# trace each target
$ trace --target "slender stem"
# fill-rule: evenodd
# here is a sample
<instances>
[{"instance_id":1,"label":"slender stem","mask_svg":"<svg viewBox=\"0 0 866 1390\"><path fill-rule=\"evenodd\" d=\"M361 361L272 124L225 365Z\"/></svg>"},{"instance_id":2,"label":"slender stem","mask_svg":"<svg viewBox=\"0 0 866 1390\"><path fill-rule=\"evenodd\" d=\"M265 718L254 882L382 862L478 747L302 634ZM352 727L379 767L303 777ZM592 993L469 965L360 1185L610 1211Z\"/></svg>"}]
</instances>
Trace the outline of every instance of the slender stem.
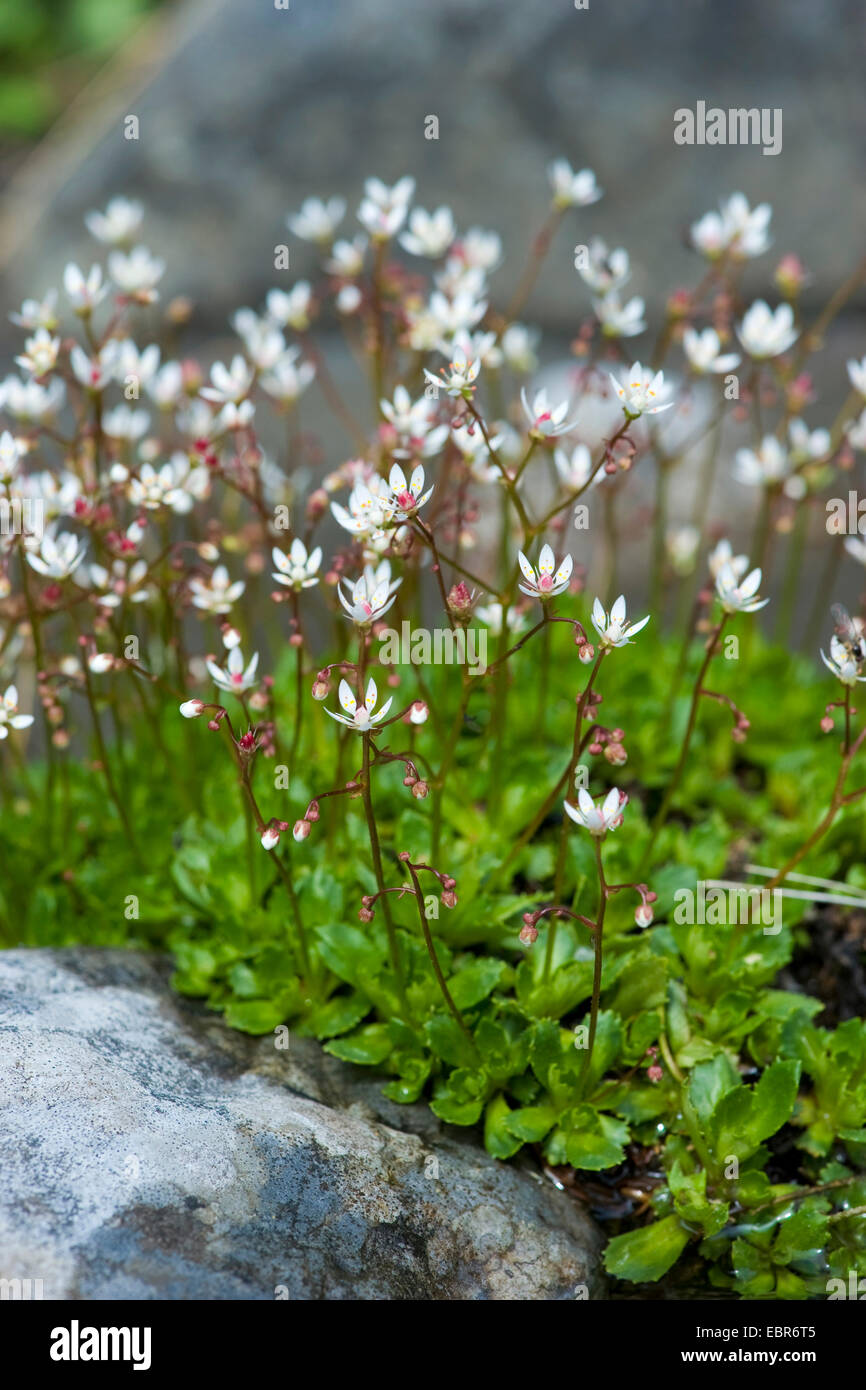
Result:
<instances>
[{"instance_id":1,"label":"slender stem","mask_svg":"<svg viewBox=\"0 0 866 1390\"><path fill-rule=\"evenodd\" d=\"M449 990L437 955L424 908L424 896L416 870L410 862L406 861L406 868L412 880L419 917L426 946L440 990L450 1012L469 1041L476 1056L478 1056L474 1038L460 1011L456 1005ZM383 897L383 906L387 899Z\"/></svg>"},{"instance_id":2,"label":"slender stem","mask_svg":"<svg viewBox=\"0 0 866 1390\"><path fill-rule=\"evenodd\" d=\"M578 1085L581 1092L590 1068L597 1028L601 987L601 980L603 960L603 933L607 896L607 887L604 874L601 850L601 837L594 836L593 840L599 884L599 905L593 938L594 961L589 1032L587 1048Z\"/></svg>"},{"instance_id":3,"label":"slender stem","mask_svg":"<svg viewBox=\"0 0 866 1390\"><path fill-rule=\"evenodd\" d=\"M395 929L386 890L378 831L373 808L371 786L371 736L369 732L363 732L362 798L368 830L375 878L381 899L388 940L390 958L396 981L401 1003L408 1017L410 1011L405 992L405 983Z\"/></svg>"}]
</instances>

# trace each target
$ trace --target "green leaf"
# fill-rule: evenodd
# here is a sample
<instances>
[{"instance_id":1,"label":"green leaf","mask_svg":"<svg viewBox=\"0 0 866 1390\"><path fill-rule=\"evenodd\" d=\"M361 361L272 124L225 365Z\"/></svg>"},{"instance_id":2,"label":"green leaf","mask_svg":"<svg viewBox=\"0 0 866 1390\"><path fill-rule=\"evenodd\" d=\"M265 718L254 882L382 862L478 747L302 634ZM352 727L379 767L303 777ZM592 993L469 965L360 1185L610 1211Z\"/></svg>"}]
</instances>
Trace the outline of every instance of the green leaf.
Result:
<instances>
[{"instance_id":1,"label":"green leaf","mask_svg":"<svg viewBox=\"0 0 866 1390\"><path fill-rule=\"evenodd\" d=\"M378 1023L367 1026L345 1037L333 1040L325 1045L325 1051L346 1061L361 1065L378 1065L384 1062L391 1050L392 1044L387 1024Z\"/></svg>"},{"instance_id":2,"label":"green leaf","mask_svg":"<svg viewBox=\"0 0 866 1390\"><path fill-rule=\"evenodd\" d=\"M507 1159L517 1152L522 1146L523 1140L515 1135L509 1124L511 1112L504 1096L500 1092L488 1102L485 1112L484 1129L484 1140L486 1149L494 1158Z\"/></svg>"},{"instance_id":3,"label":"green leaf","mask_svg":"<svg viewBox=\"0 0 866 1390\"><path fill-rule=\"evenodd\" d=\"M689 1240L688 1232L677 1215L670 1215L642 1228L612 1238L604 1253L604 1265L608 1273L615 1277L636 1282L655 1282L668 1272L679 1257Z\"/></svg>"}]
</instances>

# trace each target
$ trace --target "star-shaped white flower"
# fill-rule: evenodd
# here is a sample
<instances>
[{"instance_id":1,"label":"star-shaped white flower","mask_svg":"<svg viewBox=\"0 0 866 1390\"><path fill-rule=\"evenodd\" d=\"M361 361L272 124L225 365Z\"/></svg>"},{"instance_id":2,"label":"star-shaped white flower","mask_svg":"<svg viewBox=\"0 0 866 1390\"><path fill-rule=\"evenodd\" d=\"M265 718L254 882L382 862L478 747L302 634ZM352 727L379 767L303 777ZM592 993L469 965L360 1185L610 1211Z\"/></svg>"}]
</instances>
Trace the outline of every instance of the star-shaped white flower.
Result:
<instances>
[{"instance_id":1,"label":"star-shaped white flower","mask_svg":"<svg viewBox=\"0 0 866 1390\"><path fill-rule=\"evenodd\" d=\"M574 428L575 421L566 421L570 403L566 399L555 406L549 404L546 390L542 388L536 392L530 405L525 388L521 388L521 401L530 426L529 432L530 436L542 440L559 436Z\"/></svg>"},{"instance_id":2,"label":"star-shaped white flower","mask_svg":"<svg viewBox=\"0 0 866 1390\"><path fill-rule=\"evenodd\" d=\"M853 686L859 681L866 681L866 675L861 675L862 663L856 660L847 646L833 633L830 642L830 658L821 649L820 654L825 665L840 682L848 686Z\"/></svg>"},{"instance_id":3,"label":"star-shaped white flower","mask_svg":"<svg viewBox=\"0 0 866 1390\"><path fill-rule=\"evenodd\" d=\"M629 644L634 635L644 628L650 619L651 614L636 622L632 622L626 618L626 601L624 595L620 595L613 604L609 613L605 610L598 596L594 601L591 617L593 625L599 635L602 647L619 648Z\"/></svg>"},{"instance_id":4,"label":"star-shaped white flower","mask_svg":"<svg viewBox=\"0 0 866 1390\"><path fill-rule=\"evenodd\" d=\"M0 740L7 738L10 729L19 730L26 728L33 724L35 718L31 715L24 715L18 714L18 693L15 684L8 686L0 702Z\"/></svg>"},{"instance_id":5,"label":"star-shaped white flower","mask_svg":"<svg viewBox=\"0 0 866 1390\"><path fill-rule=\"evenodd\" d=\"M615 830L622 824L624 808L628 798L615 787L611 788L601 803L597 805L587 790L582 787L578 790L578 806L574 807L567 800L563 803L565 812L575 823L589 831L593 836L602 837L609 831Z\"/></svg>"},{"instance_id":6,"label":"star-shaped white flower","mask_svg":"<svg viewBox=\"0 0 866 1390\"><path fill-rule=\"evenodd\" d=\"M724 564L716 576L716 590L724 611L728 613L745 612L753 612L763 608L770 600L756 598L763 573L759 567L753 570L740 581L731 564Z\"/></svg>"},{"instance_id":7,"label":"star-shaped white flower","mask_svg":"<svg viewBox=\"0 0 866 1390\"><path fill-rule=\"evenodd\" d=\"M750 306L736 330L744 349L751 357L758 360L773 358L785 352L797 339L799 331L795 325L793 308L785 302L772 311L766 301L758 300Z\"/></svg>"},{"instance_id":8,"label":"star-shaped white flower","mask_svg":"<svg viewBox=\"0 0 866 1390\"><path fill-rule=\"evenodd\" d=\"M521 571L526 582L518 585L520 591L529 596L547 600L567 590L573 567L573 560L570 554L565 556L558 570L553 550L549 544L544 544L540 553L537 572L521 550L517 553Z\"/></svg>"},{"instance_id":9,"label":"star-shaped white flower","mask_svg":"<svg viewBox=\"0 0 866 1390\"><path fill-rule=\"evenodd\" d=\"M587 206L599 200L602 196L603 190L598 187L594 173L590 168L574 172L568 160L561 158L550 163L547 172L553 195L554 206L561 209L573 206Z\"/></svg>"},{"instance_id":10,"label":"star-shaped white flower","mask_svg":"<svg viewBox=\"0 0 866 1390\"><path fill-rule=\"evenodd\" d=\"M324 710L329 716L358 732L367 732L386 717L394 697L389 697L379 710L375 712L378 696L375 680L371 677L368 683L363 704L359 706L353 692L345 679L341 680L339 688L339 700L345 714Z\"/></svg>"},{"instance_id":11,"label":"star-shaped white flower","mask_svg":"<svg viewBox=\"0 0 866 1390\"><path fill-rule=\"evenodd\" d=\"M733 353L721 354L721 339L715 329L709 327L700 332L690 328L686 328L683 335L683 348L693 370L697 373L724 373L732 371L740 362L739 354Z\"/></svg>"},{"instance_id":12,"label":"star-shaped white flower","mask_svg":"<svg viewBox=\"0 0 866 1390\"><path fill-rule=\"evenodd\" d=\"M225 668L220 668L211 657L206 658L206 667L214 682L221 690L238 695L245 693L254 683L259 657L258 653L255 653L246 667L240 647L235 645L230 651Z\"/></svg>"},{"instance_id":13,"label":"star-shaped white flower","mask_svg":"<svg viewBox=\"0 0 866 1390\"><path fill-rule=\"evenodd\" d=\"M425 472L422 465L418 464L413 471L408 484L403 470L395 463L390 470L389 481L394 518L401 522L414 514L426 503L433 491L433 485L424 493Z\"/></svg>"},{"instance_id":14,"label":"star-shaped white flower","mask_svg":"<svg viewBox=\"0 0 866 1390\"><path fill-rule=\"evenodd\" d=\"M276 582L297 592L318 583L318 573L322 558L322 549L318 546L308 555L305 545L298 537L292 541L288 556L277 548L272 549L272 559L276 569L272 576Z\"/></svg>"},{"instance_id":15,"label":"star-shaped white flower","mask_svg":"<svg viewBox=\"0 0 866 1390\"><path fill-rule=\"evenodd\" d=\"M391 580L390 562L384 560L374 571L371 566L366 566L362 575L357 581L343 579L338 590L338 597L349 618L360 627L367 627L384 615L393 604L397 588L403 579Z\"/></svg>"},{"instance_id":16,"label":"star-shaped white flower","mask_svg":"<svg viewBox=\"0 0 866 1390\"><path fill-rule=\"evenodd\" d=\"M200 610L214 614L225 614L229 612L232 604L242 595L245 589L245 582L241 580L231 583L226 565L218 565L207 580L195 576L190 579L189 586L193 596L192 601L194 606Z\"/></svg>"},{"instance_id":17,"label":"star-shaped white flower","mask_svg":"<svg viewBox=\"0 0 866 1390\"><path fill-rule=\"evenodd\" d=\"M609 376L626 415L633 419L645 414L655 414L670 407L674 403L665 399L672 389L665 383L663 370L653 373L651 369L645 369L640 362L635 362L630 368L624 381L619 380L611 372Z\"/></svg>"}]
</instances>

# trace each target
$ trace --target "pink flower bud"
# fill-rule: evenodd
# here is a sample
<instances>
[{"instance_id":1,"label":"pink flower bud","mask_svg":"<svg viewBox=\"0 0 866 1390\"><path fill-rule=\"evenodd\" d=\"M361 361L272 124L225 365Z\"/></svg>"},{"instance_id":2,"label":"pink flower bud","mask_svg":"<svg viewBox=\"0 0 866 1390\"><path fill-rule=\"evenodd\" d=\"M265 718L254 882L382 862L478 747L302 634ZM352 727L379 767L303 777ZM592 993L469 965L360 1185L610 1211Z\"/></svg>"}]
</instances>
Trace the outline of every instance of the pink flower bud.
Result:
<instances>
[{"instance_id":1,"label":"pink flower bud","mask_svg":"<svg viewBox=\"0 0 866 1390\"><path fill-rule=\"evenodd\" d=\"M318 701L322 701L326 699L330 691L330 687L327 679L322 679L321 673L313 683L312 690L312 697Z\"/></svg>"},{"instance_id":2,"label":"pink flower bud","mask_svg":"<svg viewBox=\"0 0 866 1390\"><path fill-rule=\"evenodd\" d=\"M302 635L298 633L294 633L289 638L289 646L296 648L303 648L303 639Z\"/></svg>"},{"instance_id":3,"label":"pink flower bud","mask_svg":"<svg viewBox=\"0 0 866 1390\"><path fill-rule=\"evenodd\" d=\"M538 929L530 923L525 923L521 930L519 937L522 944L529 946L534 944L538 937Z\"/></svg>"},{"instance_id":4,"label":"pink flower bud","mask_svg":"<svg viewBox=\"0 0 866 1390\"><path fill-rule=\"evenodd\" d=\"M314 800L310 802L305 814L305 819L314 823L318 821L320 817L320 810L318 801Z\"/></svg>"},{"instance_id":5,"label":"pink flower bud","mask_svg":"<svg viewBox=\"0 0 866 1390\"><path fill-rule=\"evenodd\" d=\"M374 914L372 910L369 907L363 906L359 909L358 918L362 923L368 923L373 920Z\"/></svg>"},{"instance_id":6,"label":"pink flower bud","mask_svg":"<svg viewBox=\"0 0 866 1390\"><path fill-rule=\"evenodd\" d=\"M647 1070L647 1075L649 1080L654 1083L657 1083L662 1080L664 1072L661 1066L654 1062Z\"/></svg>"},{"instance_id":7,"label":"pink flower bud","mask_svg":"<svg viewBox=\"0 0 866 1390\"><path fill-rule=\"evenodd\" d=\"M208 725L207 726L209 730L214 732L219 731L219 722L216 718L208 721Z\"/></svg>"},{"instance_id":8,"label":"pink flower bud","mask_svg":"<svg viewBox=\"0 0 866 1390\"><path fill-rule=\"evenodd\" d=\"M412 787L412 793L417 799L424 799L428 795L429 787L425 780L417 780Z\"/></svg>"},{"instance_id":9,"label":"pink flower bud","mask_svg":"<svg viewBox=\"0 0 866 1390\"><path fill-rule=\"evenodd\" d=\"M452 889L445 889L441 895L441 901L443 905L448 908L454 908L457 903L457 895Z\"/></svg>"},{"instance_id":10,"label":"pink flower bud","mask_svg":"<svg viewBox=\"0 0 866 1390\"><path fill-rule=\"evenodd\" d=\"M311 827L309 820L305 819L300 819L295 822L293 830L293 837L296 842L304 841L309 836Z\"/></svg>"},{"instance_id":11,"label":"pink flower bud","mask_svg":"<svg viewBox=\"0 0 866 1390\"><path fill-rule=\"evenodd\" d=\"M605 758L613 765L618 766L624 765L627 761L627 751L621 742L612 740L605 746L604 753Z\"/></svg>"},{"instance_id":12,"label":"pink flower bud","mask_svg":"<svg viewBox=\"0 0 866 1390\"><path fill-rule=\"evenodd\" d=\"M198 717L201 715L205 707L204 702L199 699L192 699L183 703L178 707L183 717L188 719Z\"/></svg>"},{"instance_id":13,"label":"pink flower bud","mask_svg":"<svg viewBox=\"0 0 866 1390\"><path fill-rule=\"evenodd\" d=\"M278 831L273 827L268 827L261 833L261 843L264 849L270 851L279 843L280 835Z\"/></svg>"},{"instance_id":14,"label":"pink flower bud","mask_svg":"<svg viewBox=\"0 0 866 1390\"><path fill-rule=\"evenodd\" d=\"M585 643L579 647L578 654L579 660L584 664L589 664L594 660L595 654L594 648L590 643Z\"/></svg>"},{"instance_id":15,"label":"pink flower bud","mask_svg":"<svg viewBox=\"0 0 866 1390\"><path fill-rule=\"evenodd\" d=\"M833 731L834 723L832 716L824 716L820 722L820 727L825 734Z\"/></svg>"},{"instance_id":16,"label":"pink flower bud","mask_svg":"<svg viewBox=\"0 0 866 1390\"><path fill-rule=\"evenodd\" d=\"M651 907L646 903L641 903L635 911L635 921L638 926L643 927L647 927L653 922L653 912Z\"/></svg>"}]
</instances>

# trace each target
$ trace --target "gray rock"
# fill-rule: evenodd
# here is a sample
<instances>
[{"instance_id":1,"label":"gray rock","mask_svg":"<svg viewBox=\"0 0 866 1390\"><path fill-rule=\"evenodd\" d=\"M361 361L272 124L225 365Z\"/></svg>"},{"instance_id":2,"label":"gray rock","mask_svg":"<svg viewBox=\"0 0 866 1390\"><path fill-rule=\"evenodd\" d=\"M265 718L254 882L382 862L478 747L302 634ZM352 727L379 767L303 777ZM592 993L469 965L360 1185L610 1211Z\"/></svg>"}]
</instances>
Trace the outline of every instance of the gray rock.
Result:
<instances>
[{"instance_id":1,"label":"gray rock","mask_svg":"<svg viewBox=\"0 0 866 1390\"><path fill-rule=\"evenodd\" d=\"M230 1031L213 1014L170 993L166 962L131 952L74 949L0 952L0 1095L2 1102L0 1225L0 1279L41 1279L46 1299L569 1299L603 1295L598 1231L569 1196L543 1181L528 1163L498 1164L484 1153L475 1135L441 1125L424 1106L398 1107L382 1099L376 1079L329 1057L312 1041L291 1037L289 1049Z\"/></svg>"}]
</instances>

